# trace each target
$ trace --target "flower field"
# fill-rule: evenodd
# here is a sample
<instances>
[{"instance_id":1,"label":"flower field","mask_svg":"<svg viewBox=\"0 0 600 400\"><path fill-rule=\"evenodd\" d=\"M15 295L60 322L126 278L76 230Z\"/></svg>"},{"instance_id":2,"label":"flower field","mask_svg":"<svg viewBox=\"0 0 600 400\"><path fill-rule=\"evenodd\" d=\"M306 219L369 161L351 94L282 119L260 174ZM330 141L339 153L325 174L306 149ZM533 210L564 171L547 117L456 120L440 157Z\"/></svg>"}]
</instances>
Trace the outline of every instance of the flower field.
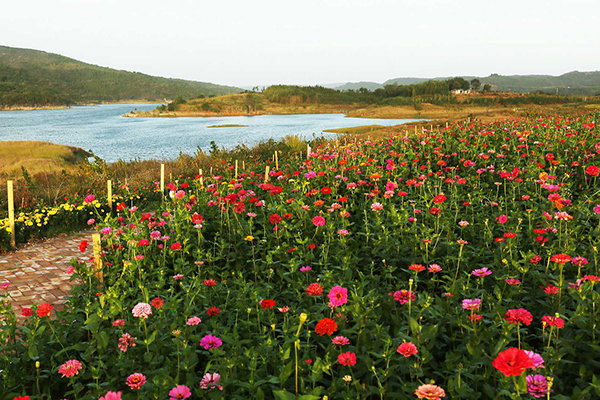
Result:
<instances>
[{"instance_id":1,"label":"flower field","mask_svg":"<svg viewBox=\"0 0 600 400\"><path fill-rule=\"evenodd\" d=\"M103 280L98 280L92 265L72 263L73 278L79 280L64 311L56 313L51 304L36 305L25 311L23 324L18 326L7 302L2 303L3 312L0 390L4 398L57 399L303 399L489 399L524 398L589 399L600 398L600 304L598 254L600 239L599 131L600 115L556 116L482 124L459 124L434 132L319 146L307 159L289 158L253 164L236 176L232 160L208 176L170 181L164 203L152 214L119 202L114 214L96 218L95 226L102 235Z\"/></svg>"}]
</instances>

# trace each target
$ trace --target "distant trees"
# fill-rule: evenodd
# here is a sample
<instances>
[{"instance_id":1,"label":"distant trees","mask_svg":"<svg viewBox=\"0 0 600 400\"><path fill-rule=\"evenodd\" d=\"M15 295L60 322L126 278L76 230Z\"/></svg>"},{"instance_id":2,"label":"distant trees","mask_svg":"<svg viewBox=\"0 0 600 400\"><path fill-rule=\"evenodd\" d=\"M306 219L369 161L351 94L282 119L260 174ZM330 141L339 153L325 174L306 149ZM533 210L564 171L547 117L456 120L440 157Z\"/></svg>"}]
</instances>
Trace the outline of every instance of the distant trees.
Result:
<instances>
[{"instance_id":1,"label":"distant trees","mask_svg":"<svg viewBox=\"0 0 600 400\"><path fill-rule=\"evenodd\" d=\"M492 88L490 84L485 84L483 87L483 92L490 92Z\"/></svg>"},{"instance_id":2,"label":"distant trees","mask_svg":"<svg viewBox=\"0 0 600 400\"><path fill-rule=\"evenodd\" d=\"M472 89L478 92L481 87L481 83L479 79L475 78L476 79L472 79L470 83Z\"/></svg>"}]
</instances>

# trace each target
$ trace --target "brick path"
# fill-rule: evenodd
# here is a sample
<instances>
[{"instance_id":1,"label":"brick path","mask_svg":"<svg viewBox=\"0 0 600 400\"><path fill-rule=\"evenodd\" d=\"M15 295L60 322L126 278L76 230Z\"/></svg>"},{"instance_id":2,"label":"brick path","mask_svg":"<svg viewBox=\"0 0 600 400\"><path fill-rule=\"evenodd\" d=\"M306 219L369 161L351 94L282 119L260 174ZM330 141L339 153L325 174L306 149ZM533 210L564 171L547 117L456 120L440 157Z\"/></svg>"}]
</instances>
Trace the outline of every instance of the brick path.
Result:
<instances>
[{"instance_id":1,"label":"brick path","mask_svg":"<svg viewBox=\"0 0 600 400\"><path fill-rule=\"evenodd\" d=\"M64 296L68 296L72 285L67 270L73 257L81 261L86 261L93 256L92 243L92 230L75 233L70 235L64 235L29 244L11 253L0 255L0 283L11 282L8 291L13 310L20 320L22 308L30 307L34 304L49 303L57 309L61 309L65 301ZM79 245L82 240L87 240L90 244L84 254L80 252Z\"/></svg>"}]
</instances>

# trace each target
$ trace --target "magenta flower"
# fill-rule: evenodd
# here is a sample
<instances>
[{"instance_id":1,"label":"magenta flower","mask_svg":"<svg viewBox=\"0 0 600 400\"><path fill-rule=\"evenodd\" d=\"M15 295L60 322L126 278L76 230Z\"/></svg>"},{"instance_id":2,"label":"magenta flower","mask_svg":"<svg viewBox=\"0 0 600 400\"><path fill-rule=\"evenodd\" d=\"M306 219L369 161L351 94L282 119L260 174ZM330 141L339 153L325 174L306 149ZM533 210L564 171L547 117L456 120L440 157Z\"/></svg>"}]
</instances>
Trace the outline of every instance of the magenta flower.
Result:
<instances>
[{"instance_id":1,"label":"magenta flower","mask_svg":"<svg viewBox=\"0 0 600 400\"><path fill-rule=\"evenodd\" d=\"M132 309L132 313L134 317L138 317L143 319L147 319L150 314L152 314L152 309L150 305L146 303L140 302Z\"/></svg>"},{"instance_id":2,"label":"magenta flower","mask_svg":"<svg viewBox=\"0 0 600 400\"><path fill-rule=\"evenodd\" d=\"M432 273L436 273L442 271L442 268L437 264L432 264L428 266L428 271Z\"/></svg>"},{"instance_id":3,"label":"magenta flower","mask_svg":"<svg viewBox=\"0 0 600 400\"><path fill-rule=\"evenodd\" d=\"M200 383L200 387L203 389L210 389L219 388L217 389L223 390L222 386L218 384L219 381L221 376L217 373L209 373L205 375L204 375Z\"/></svg>"},{"instance_id":4,"label":"magenta flower","mask_svg":"<svg viewBox=\"0 0 600 400\"><path fill-rule=\"evenodd\" d=\"M337 307L347 303L347 289L342 287L338 285L332 288L329 293L328 296L330 300L328 305L333 308L333 307Z\"/></svg>"},{"instance_id":5,"label":"magenta flower","mask_svg":"<svg viewBox=\"0 0 600 400\"><path fill-rule=\"evenodd\" d=\"M220 347L222 344L222 340L219 338L209 334L203 337L200 342L200 346L201 346L208 350L208 349L212 349Z\"/></svg>"},{"instance_id":6,"label":"magenta flower","mask_svg":"<svg viewBox=\"0 0 600 400\"><path fill-rule=\"evenodd\" d=\"M404 304L409 302L410 301L416 301L416 297L414 293L414 292L403 289L392 293L390 293L394 298L395 300L400 302L400 304Z\"/></svg>"},{"instance_id":7,"label":"magenta flower","mask_svg":"<svg viewBox=\"0 0 600 400\"><path fill-rule=\"evenodd\" d=\"M508 218L507 215L501 215L495 219L500 223L501 224L502 224L506 223Z\"/></svg>"},{"instance_id":8,"label":"magenta flower","mask_svg":"<svg viewBox=\"0 0 600 400\"><path fill-rule=\"evenodd\" d=\"M311 270L312 268L309 266L304 266L300 268L300 271L305 273Z\"/></svg>"},{"instance_id":9,"label":"magenta flower","mask_svg":"<svg viewBox=\"0 0 600 400\"><path fill-rule=\"evenodd\" d=\"M462 303L462 307L467 310L477 310L480 308L481 304L481 299L464 299Z\"/></svg>"},{"instance_id":10,"label":"magenta flower","mask_svg":"<svg viewBox=\"0 0 600 400\"><path fill-rule=\"evenodd\" d=\"M542 375L536 374L538 375L529 375L526 377L527 387L527 393L537 398L545 397L549 390L546 378Z\"/></svg>"},{"instance_id":11,"label":"magenta flower","mask_svg":"<svg viewBox=\"0 0 600 400\"><path fill-rule=\"evenodd\" d=\"M190 390L187 386L183 385L178 385L172 389L169 393L170 399L168 400L181 400L189 398L192 394Z\"/></svg>"},{"instance_id":12,"label":"magenta flower","mask_svg":"<svg viewBox=\"0 0 600 400\"><path fill-rule=\"evenodd\" d=\"M532 351L525 350L528 356L532 359L533 363L533 365L532 369L535 370L543 368L545 368L544 364L544 360L541 355Z\"/></svg>"},{"instance_id":13,"label":"magenta flower","mask_svg":"<svg viewBox=\"0 0 600 400\"><path fill-rule=\"evenodd\" d=\"M474 270L472 273L474 275L479 277L483 277L492 274L492 271L490 270L486 267L483 268Z\"/></svg>"},{"instance_id":14,"label":"magenta flower","mask_svg":"<svg viewBox=\"0 0 600 400\"><path fill-rule=\"evenodd\" d=\"M84 200L84 203L88 204L93 202L95 200L95 196L90 194L91 195L87 195Z\"/></svg>"},{"instance_id":15,"label":"magenta flower","mask_svg":"<svg viewBox=\"0 0 600 400\"><path fill-rule=\"evenodd\" d=\"M321 216L315 216L312 220L313 224L318 227L319 226L324 226L326 221L325 222L325 218Z\"/></svg>"}]
</instances>

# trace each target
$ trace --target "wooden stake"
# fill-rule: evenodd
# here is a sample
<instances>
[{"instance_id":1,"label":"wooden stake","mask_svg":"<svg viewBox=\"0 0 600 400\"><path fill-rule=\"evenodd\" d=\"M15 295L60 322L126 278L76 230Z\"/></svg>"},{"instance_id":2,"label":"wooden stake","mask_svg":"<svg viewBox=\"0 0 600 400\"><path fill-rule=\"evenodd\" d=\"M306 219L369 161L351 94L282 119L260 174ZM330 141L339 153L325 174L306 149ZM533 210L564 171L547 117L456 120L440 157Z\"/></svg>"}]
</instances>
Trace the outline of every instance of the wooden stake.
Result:
<instances>
[{"instance_id":1,"label":"wooden stake","mask_svg":"<svg viewBox=\"0 0 600 400\"><path fill-rule=\"evenodd\" d=\"M201 169L199 170L200 180L200 185L203 186L204 186L203 177L203 170Z\"/></svg>"},{"instance_id":2,"label":"wooden stake","mask_svg":"<svg viewBox=\"0 0 600 400\"><path fill-rule=\"evenodd\" d=\"M160 180L161 182L160 184L161 194L162 192L164 196L164 184L165 172L165 168L164 164L161 164L161 175Z\"/></svg>"},{"instance_id":3,"label":"wooden stake","mask_svg":"<svg viewBox=\"0 0 600 400\"><path fill-rule=\"evenodd\" d=\"M445 125L446 127L447 129L448 127L448 123L447 121Z\"/></svg>"},{"instance_id":4,"label":"wooden stake","mask_svg":"<svg viewBox=\"0 0 600 400\"><path fill-rule=\"evenodd\" d=\"M417 127L415 124L415 135L417 135Z\"/></svg>"},{"instance_id":5,"label":"wooden stake","mask_svg":"<svg viewBox=\"0 0 600 400\"><path fill-rule=\"evenodd\" d=\"M242 161L242 169L245 171L246 170L245 165L245 161Z\"/></svg>"},{"instance_id":6,"label":"wooden stake","mask_svg":"<svg viewBox=\"0 0 600 400\"><path fill-rule=\"evenodd\" d=\"M276 170L279 170L278 163L278 156L277 152L278 154L277 150L274 155L275 161L275 166Z\"/></svg>"},{"instance_id":7,"label":"wooden stake","mask_svg":"<svg viewBox=\"0 0 600 400\"><path fill-rule=\"evenodd\" d=\"M112 204L113 206L112 197L112 182L111 180L107 180L107 196L108 204L110 211L111 213L112 211Z\"/></svg>"},{"instance_id":8,"label":"wooden stake","mask_svg":"<svg viewBox=\"0 0 600 400\"><path fill-rule=\"evenodd\" d=\"M309 159L310 154L311 150L310 145L307 144L307 159Z\"/></svg>"},{"instance_id":9,"label":"wooden stake","mask_svg":"<svg viewBox=\"0 0 600 400\"><path fill-rule=\"evenodd\" d=\"M269 171L270 167L267 165L265 169L265 177L264 181L267 182L269 178Z\"/></svg>"},{"instance_id":10,"label":"wooden stake","mask_svg":"<svg viewBox=\"0 0 600 400\"><path fill-rule=\"evenodd\" d=\"M239 178L238 177L238 161L236 158L235 163L235 179Z\"/></svg>"},{"instance_id":11,"label":"wooden stake","mask_svg":"<svg viewBox=\"0 0 600 400\"><path fill-rule=\"evenodd\" d=\"M101 234L93 234L92 237L93 242L94 264L94 270L97 278L103 283L103 279L102 262L100 257L101 249Z\"/></svg>"},{"instance_id":12,"label":"wooden stake","mask_svg":"<svg viewBox=\"0 0 600 400\"><path fill-rule=\"evenodd\" d=\"M16 247L15 219L14 214L14 198L13 181L8 179L7 184L8 208L9 221L9 225L11 232L11 237L10 244L12 248Z\"/></svg>"}]
</instances>

